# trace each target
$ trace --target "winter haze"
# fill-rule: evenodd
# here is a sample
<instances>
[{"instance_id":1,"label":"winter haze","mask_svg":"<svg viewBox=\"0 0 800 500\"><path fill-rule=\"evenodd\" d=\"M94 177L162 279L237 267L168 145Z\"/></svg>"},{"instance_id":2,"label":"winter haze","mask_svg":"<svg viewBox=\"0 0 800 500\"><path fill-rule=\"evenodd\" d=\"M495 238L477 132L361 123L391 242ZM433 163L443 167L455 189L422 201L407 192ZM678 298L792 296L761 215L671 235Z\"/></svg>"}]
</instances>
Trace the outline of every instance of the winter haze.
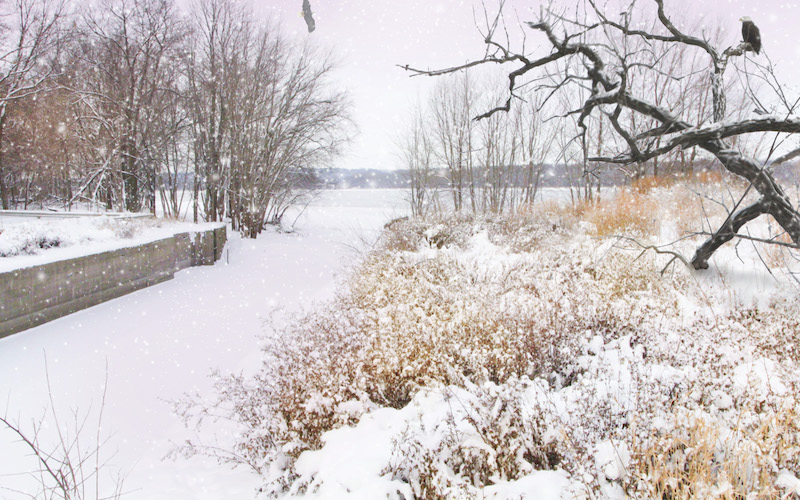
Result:
<instances>
[{"instance_id":1,"label":"winter haze","mask_svg":"<svg viewBox=\"0 0 800 500\"><path fill-rule=\"evenodd\" d=\"M283 29L294 37L311 39L314 43L331 50L339 61L338 82L350 91L355 108L354 117L360 132L345 156L339 159L335 166L347 168L400 168L394 141L409 120L409 103L426 100L434 81L422 76L412 78L397 65L408 65L422 69L441 69L481 58L485 50L481 33L486 33L486 12L491 21L497 10L497 1L433 0L384 1L358 0L316 0L311 2L316 22L316 30L309 35L301 16L301 1L282 0L278 2L258 2L257 6L266 16L279 21ZM701 2L678 0L666 3L667 14L675 16L679 26L717 26L724 31L724 46L735 45L741 38L739 18L749 15L760 28L765 52L788 84L800 86L800 47L796 42L796 27L800 17L800 3L793 1L768 0L756 3L740 0L710 0ZM521 31L516 22L536 21L540 8L549 3L520 0L506 0L506 21L512 29L512 39L519 43ZM540 36L528 30L526 48L548 50ZM555 1L552 5L565 8L571 2Z\"/></svg>"}]
</instances>

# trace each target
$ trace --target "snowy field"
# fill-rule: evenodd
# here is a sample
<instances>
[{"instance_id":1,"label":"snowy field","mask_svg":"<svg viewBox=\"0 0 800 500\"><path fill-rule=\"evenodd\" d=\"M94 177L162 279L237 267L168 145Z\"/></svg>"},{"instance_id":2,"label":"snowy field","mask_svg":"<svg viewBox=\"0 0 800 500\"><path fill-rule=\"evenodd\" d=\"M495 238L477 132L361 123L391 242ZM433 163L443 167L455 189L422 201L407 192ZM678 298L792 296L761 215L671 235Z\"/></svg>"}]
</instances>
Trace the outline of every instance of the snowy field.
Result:
<instances>
[{"instance_id":1,"label":"snowy field","mask_svg":"<svg viewBox=\"0 0 800 500\"><path fill-rule=\"evenodd\" d=\"M62 428L74 429L74 415L89 417L81 446L92 446L97 432L97 420L103 407L101 435L108 438L101 450L101 461L109 461L99 489L112 492L116 474L122 475L124 499L197 499L252 498L259 481L245 469L233 471L204 459L161 461L175 443L187 437L182 423L172 415L169 402L190 391L210 391L209 371L237 372L252 369L258 363L262 323L277 307L296 312L331 297L336 277L358 254L357 250L376 237L386 221L406 214L405 192L400 190L327 191L298 218L294 234L268 233L256 240L243 240L231 233L223 259L212 267L193 268L177 273L174 280L91 308L0 340L0 413L28 428L45 414L41 443L47 448L57 440L53 430L45 368L48 372L52 396ZM30 498L36 481L25 474L38 466L10 432L1 432L0 443L0 499ZM106 375L109 381L105 404L101 406Z\"/></svg>"},{"instance_id":2,"label":"snowy field","mask_svg":"<svg viewBox=\"0 0 800 500\"><path fill-rule=\"evenodd\" d=\"M41 421L40 445L47 452L60 436L68 445L82 424L80 447L91 450L100 435L100 460L90 455L84 472L103 464L99 490L112 495L119 476L124 499L188 499L255 498L258 488L289 487L288 498L336 498L532 498L660 498L659 485L675 486L683 471L712 464L710 477L693 477L689 497L735 498L740 484L719 479L723 473L760 485L761 498L800 497L800 417L797 412L798 360L797 257L746 243L722 247L707 272L695 273L676 268L658 276L669 256L636 256L642 249L616 238L618 218L627 222L634 237L674 243L668 249L691 256L697 242L676 238L696 226L700 211L690 203L696 193L655 189L650 195L624 196L586 212L580 220L554 204L524 218L456 219L395 223L384 236L383 248L354 268L388 222L408 213L402 190L347 190L324 192L308 209L285 218L296 226L248 241L231 234L222 259L215 266L182 270L174 280L0 340L0 415L29 431ZM258 424L236 428L216 420L215 396L237 384L212 384L213 371L268 381L301 381L282 396L300 405L289 423L269 405L278 390L260 382L229 398ZM12 500L36 495L36 461L10 432L0 432L0 498ZM230 452L232 443L253 443L250 454L262 478L245 467L234 470L207 457L163 459L186 439ZM208 417L199 437L186 429L169 403L196 394ZM766 220L748 225L756 237L771 234ZM569 197L565 191L547 190L544 199ZM286 464L293 460L293 476L283 483ZM269 320L281 335L267 337ZM286 321L296 311L311 319ZM311 431L298 440L295 428Z\"/></svg>"}]
</instances>

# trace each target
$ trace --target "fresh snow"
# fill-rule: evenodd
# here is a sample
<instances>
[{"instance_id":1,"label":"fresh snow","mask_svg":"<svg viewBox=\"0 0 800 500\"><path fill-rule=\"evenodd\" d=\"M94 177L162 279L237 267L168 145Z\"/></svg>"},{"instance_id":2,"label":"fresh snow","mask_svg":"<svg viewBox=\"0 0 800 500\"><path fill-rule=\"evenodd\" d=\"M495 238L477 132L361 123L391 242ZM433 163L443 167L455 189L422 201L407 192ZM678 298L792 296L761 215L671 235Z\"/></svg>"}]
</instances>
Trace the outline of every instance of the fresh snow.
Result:
<instances>
[{"instance_id":1,"label":"fresh snow","mask_svg":"<svg viewBox=\"0 0 800 500\"><path fill-rule=\"evenodd\" d=\"M162 460L177 442L190 437L168 403L190 392L208 393L211 389L210 371L218 369L224 373L246 371L258 366L264 321L277 309L299 312L331 297L337 276L365 245L374 240L386 221L406 214L404 190L350 190L325 192L297 220L294 233L269 232L252 241L230 233L223 257L215 266L192 268L177 273L174 280L119 298L0 340L0 414L19 421L26 430L44 414L49 400L45 370L46 366L61 428L74 429L73 411L80 417L90 415L81 446L93 446L107 372L108 386L100 433L108 439L101 449L101 459L109 461L100 491L112 492L115 472L122 475L125 500L253 498L260 479L245 469L232 470L204 458ZM0 499L30 498L3 488L32 492L32 478L18 475L35 469L36 463L10 432L0 430ZM44 423L49 426L40 438L42 444L56 443L49 412ZM72 247L70 257L80 253L77 247ZM289 214L286 219L291 223L297 214Z\"/></svg>"},{"instance_id":2,"label":"fresh snow","mask_svg":"<svg viewBox=\"0 0 800 500\"><path fill-rule=\"evenodd\" d=\"M161 461L183 439L197 439L171 413L170 402L189 392L212 398L210 371L250 374L259 368L265 320L284 317L276 312L301 312L332 298L339 276L375 238L387 221L405 214L404 191L384 190L328 191L298 218L295 232L271 232L253 241L231 235L222 260L213 267L194 268L178 273L174 280L0 340L1 412L29 427L32 418L39 418L48 404L45 360L61 427L68 427L72 413L92 415L88 440L93 439L107 372L108 386L100 433L110 437L101 452L124 477L125 499L174 499L254 498L265 481L245 469L232 470L203 457ZM583 374L570 386L529 379L501 389L525 411L542 409L565 424L575 424L575 437L591 447L593 457L574 478L562 471L531 471L516 481L499 480L477 492L482 498L586 498L599 493L585 490L595 480L602 498L625 498L620 482L629 474L632 453L625 442L580 426L603 411L635 416L642 401L665 393L664 388L686 386L713 379L706 393L688 391L689 401L680 419L736 417L736 401L774 402L790 394L800 378L797 366L783 366L755 352L750 339L713 338L702 331L687 340L674 331L707 322L743 306L768 306L773 299L796 300L789 276L773 277L759 267L747 244L721 248L710 271L692 275L705 297L676 293L676 318L650 318L646 323L657 340L646 353L641 340L629 334L606 342L601 335L590 334L576 363ZM379 408L364 415L357 424L324 433L322 449L303 453L295 465L300 478L287 498L408 498L414 486L385 473L389 465L402 465L404 452L414 453L414 445L434 450L455 434L463 447L486 447L470 422L469 410L484 404L475 394L502 390L490 383L472 390L454 386L422 389L404 409ZM492 242L486 230L472 234L465 248L426 249L404 256L409 259L432 259L441 254L488 274L505 274L522 257ZM36 465L10 433L0 431L0 486L25 490L32 479L17 475ZM577 237L564 252L572 258L601 258L611 251L612 242L587 250ZM800 493L800 479L783 469L776 483L785 494ZM220 422L214 434L200 437L205 444L230 442L232 429ZM668 413L655 413L651 428L668 431L675 424ZM715 366L703 362L699 353L714 352ZM42 441L56 437L51 427L43 432ZM0 498L25 498L3 490ZM435 238L437 229L432 227L426 237ZM691 241L679 250L691 253ZM729 379L715 378L720 373L730 373ZM735 433L735 418L726 432Z\"/></svg>"},{"instance_id":3,"label":"fresh snow","mask_svg":"<svg viewBox=\"0 0 800 500\"><path fill-rule=\"evenodd\" d=\"M107 216L93 216L84 218L46 219L16 218L2 217L0 230L0 272L4 272L123 248L141 245L169 237L179 233L205 231L218 227L220 223L204 223L198 224L142 218L129 219ZM46 241L49 248L38 248L31 242Z\"/></svg>"}]
</instances>

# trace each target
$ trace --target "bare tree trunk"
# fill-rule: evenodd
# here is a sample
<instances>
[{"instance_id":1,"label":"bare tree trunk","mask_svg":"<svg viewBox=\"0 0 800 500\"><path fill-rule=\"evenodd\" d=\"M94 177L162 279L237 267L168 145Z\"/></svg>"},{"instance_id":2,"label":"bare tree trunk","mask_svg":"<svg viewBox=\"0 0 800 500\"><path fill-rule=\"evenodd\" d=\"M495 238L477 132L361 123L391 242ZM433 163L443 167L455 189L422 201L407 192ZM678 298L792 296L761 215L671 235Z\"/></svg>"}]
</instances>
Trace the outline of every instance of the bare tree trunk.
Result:
<instances>
[{"instance_id":1,"label":"bare tree trunk","mask_svg":"<svg viewBox=\"0 0 800 500\"><path fill-rule=\"evenodd\" d=\"M788 197L769 171L757 164L754 160L744 157L739 153L730 149L721 140L714 140L702 145L703 148L714 153L728 171L747 179L756 190L761 194L761 198L755 203L731 214L717 231L702 245L698 248L691 262L695 269L707 269L709 259L718 248L735 237L739 229L748 222L762 215L770 214L786 232L795 244L800 245L800 214L792 205Z\"/></svg>"},{"instance_id":2,"label":"bare tree trunk","mask_svg":"<svg viewBox=\"0 0 800 500\"><path fill-rule=\"evenodd\" d=\"M3 125L5 113L1 110L0 115L0 197L2 200L2 207L5 211L9 209L9 192L6 181L6 171L4 163L4 157L2 145L3 143L2 139L3 133Z\"/></svg>"}]
</instances>

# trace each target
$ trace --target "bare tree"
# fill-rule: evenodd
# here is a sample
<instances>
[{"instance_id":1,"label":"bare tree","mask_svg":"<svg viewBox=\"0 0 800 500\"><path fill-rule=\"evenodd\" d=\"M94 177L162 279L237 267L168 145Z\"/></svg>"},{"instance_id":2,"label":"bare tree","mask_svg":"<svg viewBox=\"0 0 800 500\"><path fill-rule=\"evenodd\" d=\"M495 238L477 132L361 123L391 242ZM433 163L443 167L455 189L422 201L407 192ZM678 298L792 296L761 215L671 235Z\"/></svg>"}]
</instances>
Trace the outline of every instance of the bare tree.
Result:
<instances>
[{"instance_id":1,"label":"bare tree","mask_svg":"<svg viewBox=\"0 0 800 500\"><path fill-rule=\"evenodd\" d=\"M435 170L433 163L433 146L427 123L427 116L420 104L413 109L412 122L406 134L398 143L398 149L403 167L408 170L410 193L410 205L414 216L425 216L435 196L435 188L434 184Z\"/></svg>"},{"instance_id":2,"label":"bare tree","mask_svg":"<svg viewBox=\"0 0 800 500\"><path fill-rule=\"evenodd\" d=\"M68 134L65 117L68 101L66 93L56 90L50 90L25 98L16 100L8 107L3 128L4 143L3 160L6 168L7 184L7 191L15 207L21 205L24 210L34 205L42 207L49 202L60 203L69 197L71 163L69 154L65 154L65 141Z\"/></svg>"},{"instance_id":3,"label":"bare tree","mask_svg":"<svg viewBox=\"0 0 800 500\"><path fill-rule=\"evenodd\" d=\"M559 129L555 127L549 127L544 123L542 111L535 95L531 95L512 110L514 133L517 138L519 150L518 159L519 163L522 167L520 185L521 185L520 204L530 204L534 202L537 196L541 181L544 164L551 155L555 147L555 136L559 133Z\"/></svg>"},{"instance_id":4,"label":"bare tree","mask_svg":"<svg viewBox=\"0 0 800 500\"><path fill-rule=\"evenodd\" d=\"M324 165L348 138L347 95L333 88L328 78L333 67L330 57L320 54L309 45L291 45L274 26L258 24L251 12L229 0L201 0L194 19L195 45L187 70L190 84L188 105L192 112L195 156L198 174L205 184L207 212L212 219L229 216L234 229L255 238L268 222L279 222L287 207L298 200L299 188L308 184L308 175L312 168Z\"/></svg>"},{"instance_id":5,"label":"bare tree","mask_svg":"<svg viewBox=\"0 0 800 500\"><path fill-rule=\"evenodd\" d=\"M489 110L482 117L509 110L519 86L539 70L560 61L579 60L581 71L567 71L558 90L569 92L576 86L590 89L589 95L574 105L566 114L577 117L582 136L588 133L588 119L593 116L611 126L615 136L600 155L594 155L588 160L619 165L641 164L679 149L699 148L716 159L730 172L745 179L758 195L758 200L745 207L737 206L727 219L697 250L691 262L696 269L707 269L709 259L720 246L734 238L743 225L761 215L770 214L796 244L800 244L800 215L770 171L755 158L732 147L730 139L754 133L800 133L800 119L794 117L790 99L784 98L782 102L789 105L783 112L736 119L728 117L724 75L731 58L746 57L745 43L721 51L701 35L692 35L676 26L665 11L663 0L653 0L655 26L637 21L633 15L647 10L638 2L615 20L605 15L592 0L580 3L586 8L567 12L544 11L536 22L526 24L552 48L547 54L535 56L515 52L487 37L487 43L491 49L485 57L462 66L436 71L412 70L419 74L446 74L481 64L514 64L518 67L509 73L509 96L505 104ZM686 47L703 55L709 63L706 74L710 74L713 108L713 118L697 124L690 123L680 109L654 103L651 96L638 94L630 84L633 68L655 73L663 72L660 62L646 52L632 53L617 49L608 38L618 35L655 46ZM640 132L631 129L625 115L634 115L643 120L652 120L652 127ZM670 77L689 79L698 75L678 74ZM775 86L779 96L783 87Z\"/></svg>"},{"instance_id":6,"label":"bare tree","mask_svg":"<svg viewBox=\"0 0 800 500\"><path fill-rule=\"evenodd\" d=\"M477 169L479 173L479 181L476 190L482 193L480 210L498 213L513 206L513 194L514 172L520 151L520 143L518 135L514 133L513 116L507 116L503 114L496 114L478 122L476 133L477 137L476 144ZM486 83L490 88L483 94L491 99L493 83L490 79Z\"/></svg>"},{"instance_id":7,"label":"bare tree","mask_svg":"<svg viewBox=\"0 0 800 500\"><path fill-rule=\"evenodd\" d=\"M59 0L13 0L0 5L5 11L0 16L6 23L0 30L0 197L3 209L9 209L9 191L6 168L3 158L4 147L3 134L9 106L15 102L45 90L45 83L51 72L44 64L48 55L58 44L60 23L64 14L64 3Z\"/></svg>"},{"instance_id":8,"label":"bare tree","mask_svg":"<svg viewBox=\"0 0 800 500\"><path fill-rule=\"evenodd\" d=\"M233 105L229 101L235 98L236 75L234 69L240 56L238 50L243 44L244 31L248 29L247 13L243 8L225 0L199 0L191 11L191 45L184 62L187 77L186 106L191 117L194 169L194 221L198 221L200 213L201 186L204 190L203 211L209 220L218 220L225 215L225 193L228 181L226 168L223 164L224 151L228 146L229 113Z\"/></svg>"},{"instance_id":9,"label":"bare tree","mask_svg":"<svg viewBox=\"0 0 800 500\"><path fill-rule=\"evenodd\" d=\"M473 153L474 127L472 116L477 96L469 77L465 73L454 80L450 80L438 86L433 95L430 107L433 120L433 136L435 140L435 150L437 159L446 169L454 210L459 211L464 209L465 195L469 196L472 209L476 209L477 199L473 174Z\"/></svg>"},{"instance_id":10,"label":"bare tree","mask_svg":"<svg viewBox=\"0 0 800 500\"><path fill-rule=\"evenodd\" d=\"M170 63L176 56L183 33L182 24L176 14L171 0L110 0L83 16L77 56L85 73L76 79L73 89L79 102L82 139L88 144L86 162L92 169L85 177L93 181L83 183L79 191L93 189L102 193L109 208L138 212L144 208L155 211L155 198L161 163L169 158L163 153L180 128L181 118L174 113L177 71Z\"/></svg>"},{"instance_id":11,"label":"bare tree","mask_svg":"<svg viewBox=\"0 0 800 500\"><path fill-rule=\"evenodd\" d=\"M534 202L541 179L544 162L554 148L555 133L561 131L556 127L546 127L542 118L543 114L535 95L531 95L508 115L496 114L478 123L470 118L469 111L502 98L497 80L463 79L459 78L435 89L425 108L418 106L413 110L413 119L405 135L398 144L402 163L409 171L413 215L422 215L432 201L431 194L440 186L442 176L447 180L454 210L463 210L469 207L474 212L488 211L496 213L517 209L520 205Z\"/></svg>"}]
</instances>

